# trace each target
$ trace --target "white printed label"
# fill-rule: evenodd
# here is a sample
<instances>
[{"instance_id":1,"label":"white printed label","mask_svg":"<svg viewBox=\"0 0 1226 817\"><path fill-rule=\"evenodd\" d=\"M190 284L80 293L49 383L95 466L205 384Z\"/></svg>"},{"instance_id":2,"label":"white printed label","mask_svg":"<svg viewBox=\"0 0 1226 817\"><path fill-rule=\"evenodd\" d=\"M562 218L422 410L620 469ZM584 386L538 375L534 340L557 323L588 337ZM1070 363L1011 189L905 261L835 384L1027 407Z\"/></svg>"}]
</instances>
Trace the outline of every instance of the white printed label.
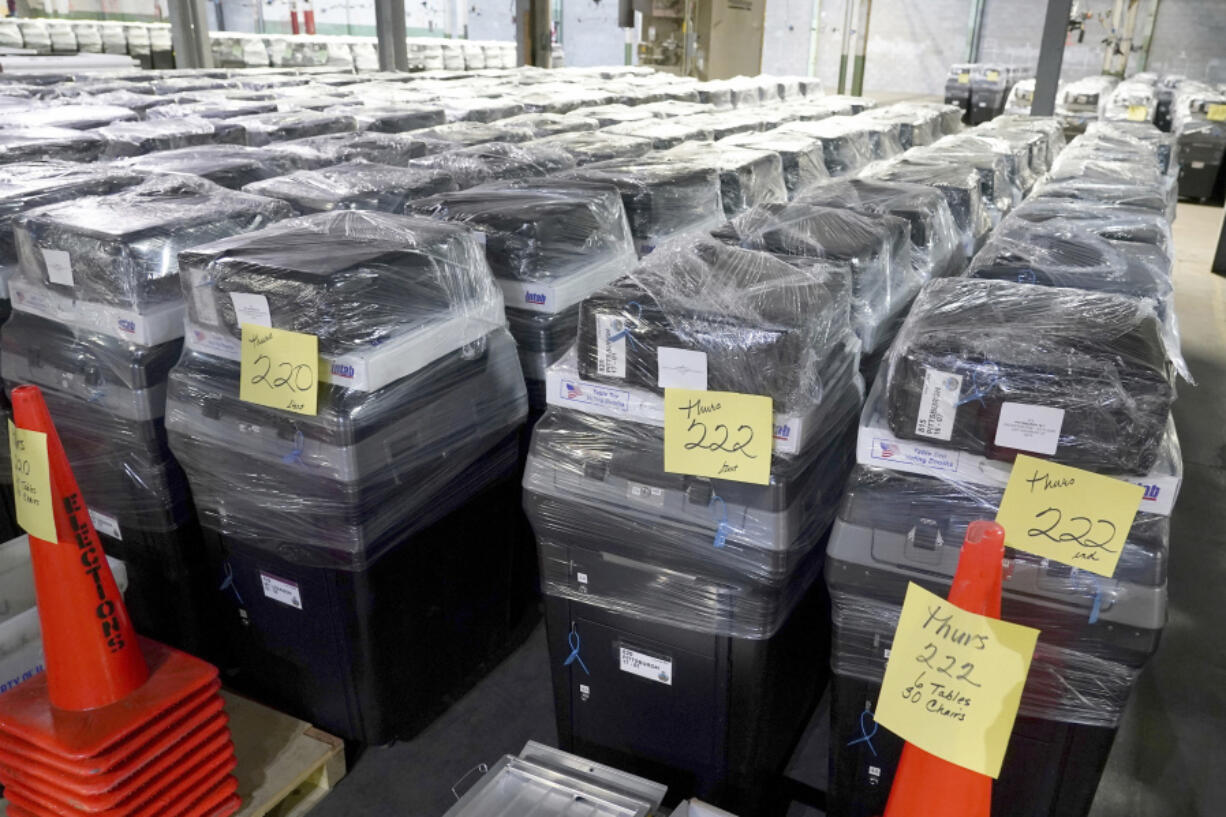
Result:
<instances>
[{"instance_id":1,"label":"white printed label","mask_svg":"<svg viewBox=\"0 0 1226 817\"><path fill-rule=\"evenodd\" d=\"M122 541L122 537L118 520L114 517L102 513L90 508L89 513L92 522L97 532L115 539Z\"/></svg>"},{"instance_id":2,"label":"white printed label","mask_svg":"<svg viewBox=\"0 0 1226 817\"><path fill-rule=\"evenodd\" d=\"M625 335L626 325L623 318L613 315L596 315L597 350L597 373L602 376L625 378L626 364L626 339Z\"/></svg>"},{"instance_id":3,"label":"white printed label","mask_svg":"<svg viewBox=\"0 0 1226 817\"><path fill-rule=\"evenodd\" d=\"M298 584L281 579L261 571L260 574L264 595L273 600L299 610L303 609Z\"/></svg>"},{"instance_id":4,"label":"white printed label","mask_svg":"<svg viewBox=\"0 0 1226 817\"><path fill-rule=\"evenodd\" d=\"M576 578L579 583L584 585L588 584L588 575L584 572L576 572Z\"/></svg>"},{"instance_id":5,"label":"white printed label","mask_svg":"<svg viewBox=\"0 0 1226 817\"><path fill-rule=\"evenodd\" d=\"M707 390L707 356L705 352L667 347L658 347L658 387L663 388L679 388L697 390Z\"/></svg>"},{"instance_id":6,"label":"white printed label","mask_svg":"<svg viewBox=\"0 0 1226 817\"><path fill-rule=\"evenodd\" d=\"M881 771L880 767L870 765L868 769L870 775L874 777L881 777Z\"/></svg>"},{"instance_id":7,"label":"white printed label","mask_svg":"<svg viewBox=\"0 0 1226 817\"><path fill-rule=\"evenodd\" d=\"M656 507L662 507L664 503L664 490L658 487L632 482L627 482L627 498Z\"/></svg>"},{"instance_id":8,"label":"white printed label","mask_svg":"<svg viewBox=\"0 0 1226 817\"><path fill-rule=\"evenodd\" d=\"M1012 402L1003 402L994 443L998 446L1054 456L1058 447L1064 414L1063 409Z\"/></svg>"},{"instance_id":9,"label":"white printed label","mask_svg":"<svg viewBox=\"0 0 1226 817\"><path fill-rule=\"evenodd\" d=\"M1205 166L1205 161L1195 161L1195 160L1191 162L1191 167L1194 169L1203 169Z\"/></svg>"},{"instance_id":10,"label":"white printed label","mask_svg":"<svg viewBox=\"0 0 1226 817\"><path fill-rule=\"evenodd\" d=\"M70 256L66 251L50 249L42 249L44 259L48 277L51 283L70 287L74 286L74 281Z\"/></svg>"},{"instance_id":11,"label":"white printed label","mask_svg":"<svg viewBox=\"0 0 1226 817\"><path fill-rule=\"evenodd\" d=\"M672 686L672 659L650 655L622 646L619 650L619 664L622 671L650 680L667 685Z\"/></svg>"},{"instance_id":12,"label":"white printed label","mask_svg":"<svg viewBox=\"0 0 1226 817\"><path fill-rule=\"evenodd\" d=\"M268 327L272 326L269 308L266 297L258 294L240 293L230 293L236 315L237 322L240 326L245 323Z\"/></svg>"},{"instance_id":13,"label":"white printed label","mask_svg":"<svg viewBox=\"0 0 1226 817\"><path fill-rule=\"evenodd\" d=\"M922 436L936 438L947 441L951 438L959 395L961 390L963 376L926 368L919 410L919 415L916 420L915 433Z\"/></svg>"}]
</instances>

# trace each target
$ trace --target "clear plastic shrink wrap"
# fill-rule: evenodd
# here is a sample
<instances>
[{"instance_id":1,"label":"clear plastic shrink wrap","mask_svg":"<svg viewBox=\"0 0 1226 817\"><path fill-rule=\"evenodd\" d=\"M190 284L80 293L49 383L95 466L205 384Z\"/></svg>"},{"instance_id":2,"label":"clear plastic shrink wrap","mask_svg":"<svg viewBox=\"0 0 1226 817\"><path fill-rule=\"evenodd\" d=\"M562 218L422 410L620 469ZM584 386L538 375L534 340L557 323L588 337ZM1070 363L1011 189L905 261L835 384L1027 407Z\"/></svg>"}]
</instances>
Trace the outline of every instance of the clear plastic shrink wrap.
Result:
<instances>
[{"instance_id":1,"label":"clear plastic shrink wrap","mask_svg":"<svg viewBox=\"0 0 1226 817\"><path fill-rule=\"evenodd\" d=\"M168 372L180 355L182 340L147 347L17 311L6 324L0 343L0 363L8 390L27 383L40 386L90 509L116 519L116 524L132 538L137 532L168 533L190 522L193 512L184 476L170 454L162 427Z\"/></svg>"},{"instance_id":2,"label":"clear plastic shrink wrap","mask_svg":"<svg viewBox=\"0 0 1226 817\"><path fill-rule=\"evenodd\" d=\"M523 123L513 124L507 120L495 123L473 122L455 122L414 132L413 136L422 140L428 145L427 153L438 153L465 147L470 147L494 142L507 143L517 143L529 141L535 138L535 129Z\"/></svg>"},{"instance_id":3,"label":"clear plastic shrink wrap","mask_svg":"<svg viewBox=\"0 0 1226 817\"><path fill-rule=\"evenodd\" d=\"M840 417L831 417L823 443L796 459L774 458L770 485L764 486L664 473L662 428L553 408L536 424L524 476L525 509L537 537L543 592L650 621L746 639L770 638L821 569L823 536L832 518L852 459L847 431L853 421L859 394L847 383L843 392L852 396Z\"/></svg>"},{"instance_id":4,"label":"clear plastic shrink wrap","mask_svg":"<svg viewBox=\"0 0 1226 817\"><path fill-rule=\"evenodd\" d=\"M609 105L578 109L565 118L578 118L589 119L598 123L598 127L602 128L617 124L637 121L652 120L659 118L655 112L624 104L613 104Z\"/></svg>"},{"instance_id":5,"label":"clear plastic shrink wrap","mask_svg":"<svg viewBox=\"0 0 1226 817\"><path fill-rule=\"evenodd\" d=\"M495 142L426 156L409 161L409 169L418 168L444 172L452 176L461 190L491 181L524 179L544 176L573 168L576 163L569 153L559 147L545 144L543 139L522 144Z\"/></svg>"},{"instance_id":6,"label":"clear plastic shrink wrap","mask_svg":"<svg viewBox=\"0 0 1226 817\"><path fill-rule=\"evenodd\" d=\"M866 169L862 177L930 186L938 190L944 195L959 231L962 246L967 260L973 255L986 239L992 228L992 220L984 203L979 181L979 175L975 169L936 157L918 157L913 149L896 161L875 164Z\"/></svg>"},{"instance_id":7,"label":"clear plastic shrink wrap","mask_svg":"<svg viewBox=\"0 0 1226 817\"><path fill-rule=\"evenodd\" d=\"M171 98L158 96L143 92L147 89L136 86L141 92L121 89L113 90L102 93L93 93L79 97L82 102L89 104L115 106L127 108L135 112L143 118L147 118L150 111L168 105L172 102Z\"/></svg>"},{"instance_id":8,"label":"clear plastic shrink wrap","mask_svg":"<svg viewBox=\"0 0 1226 817\"><path fill-rule=\"evenodd\" d=\"M874 108L857 115L857 119L892 124L898 126L898 138L900 147L905 150L918 146L926 146L938 140L943 135L940 114L932 108L901 103L881 108Z\"/></svg>"},{"instance_id":9,"label":"clear plastic shrink wrap","mask_svg":"<svg viewBox=\"0 0 1226 817\"><path fill-rule=\"evenodd\" d=\"M683 101L666 100L654 103L649 103L639 107L643 110L648 111L661 118L667 120L679 117L712 112L714 109L710 106L702 103Z\"/></svg>"},{"instance_id":10,"label":"clear plastic shrink wrap","mask_svg":"<svg viewBox=\"0 0 1226 817\"><path fill-rule=\"evenodd\" d=\"M190 116L208 119L225 119L277 112L277 103L272 100L246 100L223 98L216 98L193 102L172 103L151 109L146 113L146 119L156 121L177 119Z\"/></svg>"},{"instance_id":11,"label":"clear plastic shrink wrap","mask_svg":"<svg viewBox=\"0 0 1226 817\"><path fill-rule=\"evenodd\" d=\"M714 229L724 221L723 206L719 171L706 166L661 156L619 160L583 166L565 176L614 186L619 190L640 255L646 255L669 239L684 233Z\"/></svg>"},{"instance_id":12,"label":"clear plastic shrink wrap","mask_svg":"<svg viewBox=\"0 0 1226 817\"><path fill-rule=\"evenodd\" d=\"M842 179L829 182L804 192L798 200L804 203L833 207L841 207L872 215L893 215L910 223L911 260L915 275L914 288L916 292L922 283L932 277L946 277L962 271L966 260L960 245L960 235L944 196L936 189L923 185L865 179Z\"/></svg>"},{"instance_id":13,"label":"clear plastic shrink wrap","mask_svg":"<svg viewBox=\"0 0 1226 817\"><path fill-rule=\"evenodd\" d=\"M94 131L106 141L101 158L110 159L140 155L158 151L206 145L214 140L215 129L211 121L198 117L186 117L181 119L172 119L117 123L100 128Z\"/></svg>"},{"instance_id":14,"label":"clear plastic shrink wrap","mask_svg":"<svg viewBox=\"0 0 1226 817\"><path fill-rule=\"evenodd\" d=\"M379 164L406 167L410 160L424 156L436 144L420 139L413 133L387 133L366 131L349 133L329 134L278 143L275 147L285 153L301 154L304 158L304 166L321 167L360 159Z\"/></svg>"},{"instance_id":15,"label":"clear plastic shrink wrap","mask_svg":"<svg viewBox=\"0 0 1226 817\"><path fill-rule=\"evenodd\" d=\"M477 483L504 473L508 463L486 455L492 447L522 424L528 406L513 340L502 327L502 301L473 232L433 220L347 210L296 219L250 235L200 248L183 258L192 321L209 327L215 312L226 331L237 332L228 294L243 292L266 297L273 326L320 334L322 353L349 350L394 357L402 370L369 390L343 387L345 373L333 370L320 388L317 415L293 415L239 400L239 361L189 348L171 375L166 416L171 445L189 476L204 526L301 564L361 571L389 548L454 510L460 500L445 489L466 470Z\"/></svg>"},{"instance_id":16,"label":"clear plastic shrink wrap","mask_svg":"<svg viewBox=\"0 0 1226 817\"><path fill-rule=\"evenodd\" d=\"M978 135L973 131L943 138L929 147L914 152L921 159L931 157L973 167L978 171L984 203L992 217L994 225L1017 204L1021 201L1025 194L1027 181L1034 182L1028 166L1022 170L1016 153L1008 143L990 136Z\"/></svg>"},{"instance_id":17,"label":"clear plastic shrink wrap","mask_svg":"<svg viewBox=\"0 0 1226 817\"><path fill-rule=\"evenodd\" d=\"M1059 634L1045 628L1040 634L1022 695L1019 715L1061 722L1110 727L1117 726L1142 668L1060 646ZM831 594L834 635L831 663L834 673L875 684L881 684L902 605L833 590ZM1005 596L1004 609L1009 610L1009 598ZM1007 611L1003 618L1014 620Z\"/></svg>"},{"instance_id":18,"label":"clear plastic shrink wrap","mask_svg":"<svg viewBox=\"0 0 1226 817\"><path fill-rule=\"evenodd\" d=\"M888 215L866 215L849 210L795 202L787 205L765 205L741 215L717 231L716 237L731 244L781 255L824 260L850 268L851 323L867 355L887 345L897 324L921 283L916 277L910 258L910 224L904 219Z\"/></svg>"},{"instance_id":19,"label":"clear plastic shrink wrap","mask_svg":"<svg viewBox=\"0 0 1226 817\"><path fill-rule=\"evenodd\" d=\"M1036 79L1028 78L1017 81L1010 90L1005 103L1002 115L1016 115L1025 116L1029 115L1032 108ZM1057 98L1059 98L1062 83L1058 83L1057 90Z\"/></svg>"},{"instance_id":20,"label":"clear plastic shrink wrap","mask_svg":"<svg viewBox=\"0 0 1226 817\"><path fill-rule=\"evenodd\" d=\"M826 167L822 142L815 137L783 129L777 129L760 133L756 132L733 135L720 141L725 144L759 150L767 150L778 154L781 160L785 186L790 197L794 197L805 189L830 178L830 173Z\"/></svg>"},{"instance_id":21,"label":"clear plastic shrink wrap","mask_svg":"<svg viewBox=\"0 0 1226 817\"><path fill-rule=\"evenodd\" d=\"M916 300L886 359L887 416L890 428L900 438L922 440L1010 462L1018 451L995 443L1003 405L1020 404L1060 409L1063 413L1053 460L1097 471L1142 474L1150 471L1160 452L1174 395L1173 375L1162 337L1163 328L1151 303L1118 295L999 281L948 279L930 281Z\"/></svg>"},{"instance_id":22,"label":"clear plastic shrink wrap","mask_svg":"<svg viewBox=\"0 0 1226 817\"><path fill-rule=\"evenodd\" d=\"M739 99L734 100L732 90L724 80L713 80L699 83L694 86L700 102L711 105L717 109L729 109L737 106Z\"/></svg>"},{"instance_id":23,"label":"clear plastic shrink wrap","mask_svg":"<svg viewBox=\"0 0 1226 817\"><path fill-rule=\"evenodd\" d=\"M454 178L446 171L402 168L357 160L315 170L300 170L289 174L251 183L243 188L243 192L285 201L298 215L344 209L381 211L399 213L413 200L458 188Z\"/></svg>"},{"instance_id":24,"label":"clear plastic shrink wrap","mask_svg":"<svg viewBox=\"0 0 1226 817\"><path fill-rule=\"evenodd\" d=\"M198 176L226 188L237 189L252 182L290 173L301 168L303 164L296 155L285 151L236 145L222 144L176 149L133 158L118 166L145 174L158 173L177 173Z\"/></svg>"},{"instance_id":25,"label":"clear plastic shrink wrap","mask_svg":"<svg viewBox=\"0 0 1226 817\"><path fill-rule=\"evenodd\" d=\"M217 126L220 139L232 140L238 143L253 146L263 146L276 142L326 134L353 131L358 127L356 121L351 115L340 113L327 113L312 111L292 111L250 115L221 120Z\"/></svg>"},{"instance_id":26,"label":"clear plastic shrink wrap","mask_svg":"<svg viewBox=\"0 0 1226 817\"><path fill-rule=\"evenodd\" d=\"M1157 102L1157 90L1153 82L1139 80L1134 78L1120 82L1107 96L1100 98L1099 120L1116 121L1152 122L1156 114Z\"/></svg>"},{"instance_id":27,"label":"clear plastic shrink wrap","mask_svg":"<svg viewBox=\"0 0 1226 817\"><path fill-rule=\"evenodd\" d=\"M1031 166L1037 176L1041 176L1047 172L1067 144L1063 130L1057 117L1032 117L1028 115L1019 115L1003 114L978 127L979 132L989 135L1016 131L1041 134L1044 138L1043 144L1036 149L1032 147L1031 156Z\"/></svg>"},{"instance_id":28,"label":"clear plastic shrink wrap","mask_svg":"<svg viewBox=\"0 0 1226 817\"><path fill-rule=\"evenodd\" d=\"M82 165L70 162L47 161L19 163L0 166L0 297L8 298L7 280L16 272L18 258L14 235L14 222L21 214L37 208L86 196L109 194L138 183L142 180L144 174L126 173L119 169L100 166Z\"/></svg>"},{"instance_id":29,"label":"clear plastic shrink wrap","mask_svg":"<svg viewBox=\"0 0 1226 817\"><path fill-rule=\"evenodd\" d=\"M1090 221L1053 218L1038 223L1010 217L1001 224L970 264L966 275L973 278L1009 280L1016 282L1108 292L1151 300L1158 314L1162 316L1173 292L1171 260L1161 248L1153 244L1106 238L1093 230ZM1143 227L1154 226L1141 221Z\"/></svg>"},{"instance_id":30,"label":"clear plastic shrink wrap","mask_svg":"<svg viewBox=\"0 0 1226 817\"><path fill-rule=\"evenodd\" d=\"M396 133L415 130L441 125L446 121L444 111L441 107L432 105L405 105L392 106L356 106L340 112L353 116L357 120L359 130L368 131Z\"/></svg>"},{"instance_id":31,"label":"clear plastic shrink wrap","mask_svg":"<svg viewBox=\"0 0 1226 817\"><path fill-rule=\"evenodd\" d=\"M704 142L684 144L667 151L665 155L687 162L709 166L719 171L724 215L729 218L760 204L788 201L788 193L784 181L781 158L773 151L741 147L729 144Z\"/></svg>"},{"instance_id":32,"label":"clear plastic shrink wrap","mask_svg":"<svg viewBox=\"0 0 1226 817\"><path fill-rule=\"evenodd\" d=\"M577 351L579 375L587 380L660 393L659 349L683 349L706 355L708 389L771 396L776 412L805 413L832 400L858 367L858 343L849 330L850 288L846 267L837 264L794 266L766 253L740 249L704 237L673 243L652 254L630 273L581 302Z\"/></svg>"},{"instance_id":33,"label":"clear plastic shrink wrap","mask_svg":"<svg viewBox=\"0 0 1226 817\"><path fill-rule=\"evenodd\" d=\"M1036 187L1034 196L1078 199L1144 207L1165 214L1168 220L1174 220L1177 189L1173 179L1159 171L1156 157L1152 153L1146 158L1116 154L1094 150L1088 145L1074 141L1060 156L1053 165L1047 181Z\"/></svg>"},{"instance_id":34,"label":"clear plastic shrink wrap","mask_svg":"<svg viewBox=\"0 0 1226 817\"><path fill-rule=\"evenodd\" d=\"M469 121L474 122L492 122L521 114L526 112L525 106L517 102L486 97L444 96L439 100L445 107L447 122Z\"/></svg>"},{"instance_id":35,"label":"clear plastic shrink wrap","mask_svg":"<svg viewBox=\"0 0 1226 817\"><path fill-rule=\"evenodd\" d=\"M863 582L858 593L879 593L882 600L902 601L908 581L940 581L943 596L955 573L965 528L974 520L995 518L1003 493L1003 487L936 475L931 476L858 464L851 475L839 514L841 527L871 531L872 542L854 542L832 549L831 562L843 562L850 573L837 582L842 589L850 590L849 582ZM1162 591L1166 587L1169 558L1170 517L1141 511L1136 517L1122 549L1114 576L1106 578L1018 550L1011 550L1004 583L1007 605L1044 600L1051 605L1053 617L1071 618L1085 627L1096 599L1104 626L1113 619L1118 623L1129 613L1130 593ZM1172 427L1163 441L1162 459L1182 471L1178 440ZM1138 629L1161 630L1162 619L1133 618ZM858 570L880 570L873 581L851 577ZM1092 636L1078 648L1087 649L1103 638ZM1033 609L1029 612L1030 626L1041 626Z\"/></svg>"},{"instance_id":36,"label":"clear plastic shrink wrap","mask_svg":"<svg viewBox=\"0 0 1226 817\"><path fill-rule=\"evenodd\" d=\"M799 121L786 124L782 130L798 132L821 140L825 162L830 175L835 177L856 174L876 158L869 129L857 127L847 124L848 119L844 117L834 117L812 122Z\"/></svg>"},{"instance_id":37,"label":"clear plastic shrink wrap","mask_svg":"<svg viewBox=\"0 0 1226 817\"><path fill-rule=\"evenodd\" d=\"M579 166L615 160L633 159L645 156L652 151L652 143L649 139L633 136L612 134L602 130L597 132L573 132L542 138L536 143L559 148L567 152Z\"/></svg>"},{"instance_id":38,"label":"clear plastic shrink wrap","mask_svg":"<svg viewBox=\"0 0 1226 817\"><path fill-rule=\"evenodd\" d=\"M256 230L291 213L283 202L231 191L202 179L170 174L151 178L122 192L61 202L24 215L14 225L21 278L34 288L70 299L129 309L141 313L180 300L178 253L182 249L238 233Z\"/></svg>"},{"instance_id":39,"label":"clear plastic shrink wrap","mask_svg":"<svg viewBox=\"0 0 1226 817\"><path fill-rule=\"evenodd\" d=\"M543 138L564 133L595 131L602 125L595 119L579 114L564 115L548 113L526 113L496 122L497 126L505 130L527 128L532 132L532 138Z\"/></svg>"},{"instance_id":40,"label":"clear plastic shrink wrap","mask_svg":"<svg viewBox=\"0 0 1226 817\"><path fill-rule=\"evenodd\" d=\"M410 205L413 212L463 224L481 232L487 260L510 308L557 313L575 306L581 299L630 270L636 262L635 250L620 195L613 186L577 180L547 179L513 183L498 183L419 200Z\"/></svg>"},{"instance_id":41,"label":"clear plastic shrink wrap","mask_svg":"<svg viewBox=\"0 0 1226 817\"><path fill-rule=\"evenodd\" d=\"M1222 121L1209 118L1210 111L1215 106L1226 104L1226 91L1203 82L1186 80L1181 82L1175 91L1171 107L1171 130L1181 136L1187 133L1207 131L1221 135L1224 126Z\"/></svg>"},{"instance_id":42,"label":"clear plastic shrink wrap","mask_svg":"<svg viewBox=\"0 0 1226 817\"><path fill-rule=\"evenodd\" d=\"M768 117L753 115L753 108L736 111L723 111L679 117L675 121L680 124L703 129L711 134L711 139L718 141L737 134L756 132L761 132ZM789 114L785 121L793 121L799 117ZM773 121L774 117L769 117Z\"/></svg>"},{"instance_id":43,"label":"clear plastic shrink wrap","mask_svg":"<svg viewBox=\"0 0 1226 817\"><path fill-rule=\"evenodd\" d=\"M99 157L104 146L104 140L94 132L58 127L32 127L28 128L0 128L0 164L56 159L79 162L91 162Z\"/></svg>"},{"instance_id":44,"label":"clear plastic shrink wrap","mask_svg":"<svg viewBox=\"0 0 1226 817\"><path fill-rule=\"evenodd\" d=\"M683 121L676 119L646 120L619 124L608 127L604 131L613 134L634 136L650 140L654 149L661 150L672 148L687 142L710 141L713 137L712 130L701 122Z\"/></svg>"},{"instance_id":45,"label":"clear plastic shrink wrap","mask_svg":"<svg viewBox=\"0 0 1226 817\"><path fill-rule=\"evenodd\" d=\"M187 301L189 328L229 336L236 341L242 336L235 295L257 296L266 308L271 327L317 335L321 354L337 355L369 347L383 347L403 337L441 327L448 333L471 339L481 337L502 324L503 296L495 285L475 233L459 226L424 218L409 218L385 213L347 210L312 215L280 222L262 230L186 250L180 256L183 291Z\"/></svg>"},{"instance_id":46,"label":"clear plastic shrink wrap","mask_svg":"<svg viewBox=\"0 0 1226 817\"><path fill-rule=\"evenodd\" d=\"M1168 175L1178 175L1178 167L1175 158L1176 138L1174 134L1163 132L1150 122L1120 121L1095 122L1088 126L1084 135L1087 144L1094 144L1105 150L1113 142L1132 154L1139 145L1149 146L1157 155L1159 170Z\"/></svg>"},{"instance_id":47,"label":"clear plastic shrink wrap","mask_svg":"<svg viewBox=\"0 0 1226 817\"><path fill-rule=\"evenodd\" d=\"M883 160L895 157L905 150L902 140L902 123L872 116L875 108L850 117L835 117L830 120L832 124L836 124L851 132L867 131L868 135L872 160Z\"/></svg>"},{"instance_id":48,"label":"clear plastic shrink wrap","mask_svg":"<svg viewBox=\"0 0 1226 817\"><path fill-rule=\"evenodd\" d=\"M1052 220L1070 221L1111 241L1153 245L1170 256L1173 252L1171 227L1164 215L1149 209L1091 201L1070 202L1056 198L1030 198L1014 210L1001 226L1009 225L1021 220L1038 225Z\"/></svg>"},{"instance_id":49,"label":"clear plastic shrink wrap","mask_svg":"<svg viewBox=\"0 0 1226 817\"><path fill-rule=\"evenodd\" d=\"M99 127L121 121L134 121L139 118L137 113L128 108L110 105L72 104L49 104L45 106L7 114L5 118L5 128L33 128L56 127L78 129L82 130Z\"/></svg>"}]
</instances>

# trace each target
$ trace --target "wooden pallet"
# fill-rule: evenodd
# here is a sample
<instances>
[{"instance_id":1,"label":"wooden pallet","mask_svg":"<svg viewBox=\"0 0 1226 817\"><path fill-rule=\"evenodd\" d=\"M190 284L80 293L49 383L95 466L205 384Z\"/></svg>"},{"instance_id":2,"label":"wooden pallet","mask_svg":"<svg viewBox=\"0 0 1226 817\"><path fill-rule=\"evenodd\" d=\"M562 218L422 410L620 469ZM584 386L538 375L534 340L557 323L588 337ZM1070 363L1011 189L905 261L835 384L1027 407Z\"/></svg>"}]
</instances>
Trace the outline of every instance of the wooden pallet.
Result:
<instances>
[{"instance_id":1,"label":"wooden pallet","mask_svg":"<svg viewBox=\"0 0 1226 817\"><path fill-rule=\"evenodd\" d=\"M222 692L238 762L236 774L243 805L236 817L302 817L327 795L346 772L344 745L342 740L314 728L309 724L232 693ZM4 817L6 804L0 799L0 817Z\"/></svg>"},{"instance_id":2,"label":"wooden pallet","mask_svg":"<svg viewBox=\"0 0 1226 817\"><path fill-rule=\"evenodd\" d=\"M302 817L333 789L346 772L343 740L316 729L309 724L234 694L223 692L238 763L239 794L244 804L236 817Z\"/></svg>"}]
</instances>

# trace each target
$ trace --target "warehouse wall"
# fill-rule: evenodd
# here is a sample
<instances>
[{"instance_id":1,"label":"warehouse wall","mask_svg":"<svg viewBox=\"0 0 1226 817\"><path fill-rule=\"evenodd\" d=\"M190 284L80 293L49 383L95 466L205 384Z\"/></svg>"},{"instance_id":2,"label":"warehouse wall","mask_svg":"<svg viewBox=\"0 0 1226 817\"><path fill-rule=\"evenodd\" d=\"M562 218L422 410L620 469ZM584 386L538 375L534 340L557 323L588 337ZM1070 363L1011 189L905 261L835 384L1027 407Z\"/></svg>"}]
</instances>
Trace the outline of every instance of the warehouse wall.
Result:
<instances>
[{"instance_id":1,"label":"warehouse wall","mask_svg":"<svg viewBox=\"0 0 1226 817\"><path fill-rule=\"evenodd\" d=\"M623 65L625 61L625 31L618 27L618 0L562 0L560 41L565 53L565 65L578 67L593 66Z\"/></svg>"},{"instance_id":2,"label":"warehouse wall","mask_svg":"<svg viewBox=\"0 0 1226 817\"><path fill-rule=\"evenodd\" d=\"M514 22L515 0L468 0L468 35L469 39L484 40L515 41L515 26Z\"/></svg>"},{"instance_id":3,"label":"warehouse wall","mask_svg":"<svg viewBox=\"0 0 1226 817\"><path fill-rule=\"evenodd\" d=\"M949 64L965 59L971 0L873 0L865 79L865 91L900 91L940 94ZM1226 80L1226 0L1162 0L1149 65L1152 70L1179 73L1219 83ZM980 51L980 59L1037 64L1045 6L1044 0L986 0ZM814 0L767 0L767 43L762 70L774 73L807 73ZM1072 34L1066 41L1063 77L1072 80L1101 70L1112 0L1082 0L1081 9L1091 13L1082 43ZM836 87L846 0L816 0L819 7L817 73L830 91Z\"/></svg>"}]
</instances>

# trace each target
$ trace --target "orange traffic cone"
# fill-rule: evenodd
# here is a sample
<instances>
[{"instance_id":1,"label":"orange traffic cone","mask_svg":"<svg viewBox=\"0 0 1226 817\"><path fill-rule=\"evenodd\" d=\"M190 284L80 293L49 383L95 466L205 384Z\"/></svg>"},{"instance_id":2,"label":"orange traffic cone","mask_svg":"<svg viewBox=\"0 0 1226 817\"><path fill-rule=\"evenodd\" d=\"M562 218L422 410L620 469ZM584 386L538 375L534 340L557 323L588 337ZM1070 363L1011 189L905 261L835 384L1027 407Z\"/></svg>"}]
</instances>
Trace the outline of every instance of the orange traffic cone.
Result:
<instances>
[{"instance_id":1,"label":"orange traffic cone","mask_svg":"<svg viewBox=\"0 0 1226 817\"><path fill-rule=\"evenodd\" d=\"M911 744L905 743L883 817L989 817L991 808L992 778L941 759ZM967 611L993 618L1000 618L1004 545L1004 529L993 521L974 521L968 527L948 601Z\"/></svg>"},{"instance_id":2,"label":"orange traffic cone","mask_svg":"<svg viewBox=\"0 0 1226 817\"><path fill-rule=\"evenodd\" d=\"M215 667L196 658L135 634L40 390L26 385L12 392L14 425L46 434L56 543L29 536L45 659L45 673L0 696L0 780L9 801L9 817L222 817L236 812L240 804L232 772L236 765Z\"/></svg>"}]
</instances>

